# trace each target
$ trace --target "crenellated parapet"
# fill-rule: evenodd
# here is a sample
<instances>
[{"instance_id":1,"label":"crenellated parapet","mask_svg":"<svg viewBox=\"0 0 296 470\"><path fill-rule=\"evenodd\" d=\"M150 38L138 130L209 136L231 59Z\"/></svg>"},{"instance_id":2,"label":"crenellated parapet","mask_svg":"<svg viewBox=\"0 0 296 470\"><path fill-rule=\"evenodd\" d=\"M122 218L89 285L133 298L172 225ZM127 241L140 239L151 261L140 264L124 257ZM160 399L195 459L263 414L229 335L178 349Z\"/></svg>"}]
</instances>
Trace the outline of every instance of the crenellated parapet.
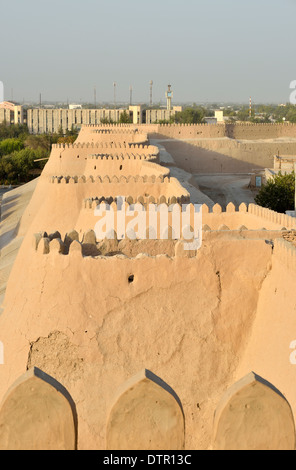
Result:
<instances>
[{"instance_id":1,"label":"crenellated parapet","mask_svg":"<svg viewBox=\"0 0 296 470\"><path fill-rule=\"evenodd\" d=\"M182 123L179 124L175 123L170 124L168 123L164 123L158 125L160 129L165 128L179 129L186 128L190 128L194 130L199 128L202 127L211 127L214 125L209 123L200 123L196 124ZM216 123L218 124L214 124L216 126L224 127L226 125L223 123Z\"/></svg>"},{"instance_id":2,"label":"crenellated parapet","mask_svg":"<svg viewBox=\"0 0 296 470\"><path fill-rule=\"evenodd\" d=\"M95 260L105 259L110 260L115 257L119 259L127 259L147 257L154 258L161 256L172 258L192 258L196 256L198 248L194 245L188 247L188 241L183 238L179 239L174 238L171 233L163 234L163 237L157 241L157 245L155 245L155 238L149 238L149 233L150 227L147 228L147 238L137 238L136 232L126 227L127 231L125 235L119 238L115 230L111 231L103 238L98 237L96 232L92 229L88 230L81 235L74 229L67 233L63 238L57 230L53 235L46 232L39 232L34 234L32 240L32 246L34 251L40 255L78 255L82 257L91 257Z\"/></svg>"},{"instance_id":3,"label":"crenellated parapet","mask_svg":"<svg viewBox=\"0 0 296 470\"><path fill-rule=\"evenodd\" d=\"M138 129L136 128L131 127L131 125L127 123L123 123L115 124L109 123L111 124L100 124L102 125L94 124L85 124L81 127L83 131L83 128L92 129L96 131L96 132L117 133L121 134L122 133L129 133L131 134L138 133Z\"/></svg>"},{"instance_id":4,"label":"crenellated parapet","mask_svg":"<svg viewBox=\"0 0 296 470\"><path fill-rule=\"evenodd\" d=\"M190 205L190 197L185 195L177 196L172 196L162 195L158 197L152 196L153 195L147 196L142 195L134 196L129 195L125 196L125 201L127 205L127 210L136 203L142 206L144 211L149 205L166 205L169 210L174 210L170 207L177 204L178 210L182 211L182 205L189 205L193 208L193 204ZM122 196L106 196L97 197L85 198L83 202L83 208L93 210L99 205L105 202L108 204L114 204L114 210L117 210L117 205Z\"/></svg>"},{"instance_id":5,"label":"crenellated parapet","mask_svg":"<svg viewBox=\"0 0 296 470\"><path fill-rule=\"evenodd\" d=\"M122 184L133 183L145 184L146 183L153 183L157 184L160 183L169 184L171 181L171 177L166 175L144 175L114 176L116 175L111 176L107 175L101 176L93 176L91 175L87 176L83 175L77 176L53 176L49 177L49 182L53 184L69 184L92 183L118 183Z\"/></svg>"},{"instance_id":6,"label":"crenellated parapet","mask_svg":"<svg viewBox=\"0 0 296 470\"><path fill-rule=\"evenodd\" d=\"M258 139L273 139L283 137L296 137L296 127L295 123L289 123L285 122L281 123L261 123L239 122L232 123L225 122L213 124L206 123L192 124L162 124L158 125L158 133L172 138L178 139L197 138L196 137L217 139L226 137L230 139L255 140Z\"/></svg>"},{"instance_id":7,"label":"crenellated parapet","mask_svg":"<svg viewBox=\"0 0 296 470\"><path fill-rule=\"evenodd\" d=\"M159 148L153 145L139 143L127 143L124 141L116 140L116 142L95 142L97 143L92 142L62 143L53 144L52 147L54 149L102 149L100 148L107 149L133 149L146 150L150 153L159 153Z\"/></svg>"},{"instance_id":8,"label":"crenellated parapet","mask_svg":"<svg viewBox=\"0 0 296 470\"><path fill-rule=\"evenodd\" d=\"M103 153L93 154L88 158L95 160L100 160L105 161L116 160L120 161L121 160L154 160L158 159L158 153L156 152L149 153L145 154L129 152L127 153Z\"/></svg>"},{"instance_id":9,"label":"crenellated parapet","mask_svg":"<svg viewBox=\"0 0 296 470\"><path fill-rule=\"evenodd\" d=\"M225 225L233 231L241 226L246 227L251 230L265 229L276 230L289 229L296 228L296 218L287 215L279 213L252 203L249 204L243 203L236 207L233 203L229 203L224 211L220 205L216 204L209 208L205 203L202 207L204 224L205 224L213 230L218 230L220 226Z\"/></svg>"},{"instance_id":10,"label":"crenellated parapet","mask_svg":"<svg viewBox=\"0 0 296 470\"><path fill-rule=\"evenodd\" d=\"M225 123L227 122L212 124L214 123L199 123L195 124L185 123L179 123L181 124L176 123L168 124L170 123L158 124L158 128L176 128L174 129L185 128L197 129L200 127L217 127L217 126L221 127L230 126L239 127L244 128L242 127L259 128L267 127L276 128L287 128L287 127L296 129L296 124L291 122L271 123L254 123L246 121L246 122Z\"/></svg>"},{"instance_id":11,"label":"crenellated parapet","mask_svg":"<svg viewBox=\"0 0 296 470\"><path fill-rule=\"evenodd\" d=\"M276 212L267 208L262 207L255 204L249 204L248 211L251 214L261 218L279 225L288 229L296 227L296 220L295 218L285 214Z\"/></svg>"}]
</instances>

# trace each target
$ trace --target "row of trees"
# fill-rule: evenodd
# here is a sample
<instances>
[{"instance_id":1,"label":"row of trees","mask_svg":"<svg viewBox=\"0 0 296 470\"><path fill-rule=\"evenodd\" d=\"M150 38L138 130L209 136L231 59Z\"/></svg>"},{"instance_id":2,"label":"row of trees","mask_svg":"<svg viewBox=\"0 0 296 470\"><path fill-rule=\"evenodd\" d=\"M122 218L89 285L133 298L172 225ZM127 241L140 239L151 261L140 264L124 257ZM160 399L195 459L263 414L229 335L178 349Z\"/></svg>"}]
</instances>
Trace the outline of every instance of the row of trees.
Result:
<instances>
[{"instance_id":1,"label":"row of trees","mask_svg":"<svg viewBox=\"0 0 296 470\"><path fill-rule=\"evenodd\" d=\"M230 122L241 121L247 121L255 123L262 123L279 122L287 121L292 123L296 123L296 106L292 104L288 103L280 106L276 105L253 105L251 111L251 116L249 106L230 106L223 108L224 117L227 117ZM208 108L202 106L192 105L194 106L185 108L182 112L178 112L169 119L171 120L165 120L159 121L156 123L171 123L196 124L204 122L204 118L214 116L214 107ZM218 104L216 108L218 110Z\"/></svg>"},{"instance_id":2,"label":"row of trees","mask_svg":"<svg viewBox=\"0 0 296 470\"><path fill-rule=\"evenodd\" d=\"M213 115L214 113L207 112L207 109L200 106L194 107L188 107L181 111L177 112L171 116L170 120L160 120L155 123L160 124L174 124L172 123L181 124L198 124L204 122L204 118L207 116Z\"/></svg>"},{"instance_id":3,"label":"row of trees","mask_svg":"<svg viewBox=\"0 0 296 470\"><path fill-rule=\"evenodd\" d=\"M239 106L227 107L223 110L224 112L224 116L227 116L230 120L235 121L248 121L256 123L266 123L275 122L282 123L283 121L287 121L292 123L296 122L296 106L290 103L285 104L281 105L272 104L268 105L252 105L251 117L250 114L249 106Z\"/></svg>"},{"instance_id":4,"label":"row of trees","mask_svg":"<svg viewBox=\"0 0 296 470\"><path fill-rule=\"evenodd\" d=\"M127 111L124 110L123 114L122 112L121 114L118 121L114 121L111 119L105 118L101 119L101 124L129 124L133 122L132 119L127 112Z\"/></svg>"},{"instance_id":5,"label":"row of trees","mask_svg":"<svg viewBox=\"0 0 296 470\"><path fill-rule=\"evenodd\" d=\"M77 137L77 130L73 128L64 134L62 129L59 129L58 133L47 135L31 135L25 125L8 125L3 122L0 126L0 184L10 185L9 184L15 185L27 182L36 177L36 175L40 174L50 154L52 144L57 143L72 143Z\"/></svg>"}]
</instances>

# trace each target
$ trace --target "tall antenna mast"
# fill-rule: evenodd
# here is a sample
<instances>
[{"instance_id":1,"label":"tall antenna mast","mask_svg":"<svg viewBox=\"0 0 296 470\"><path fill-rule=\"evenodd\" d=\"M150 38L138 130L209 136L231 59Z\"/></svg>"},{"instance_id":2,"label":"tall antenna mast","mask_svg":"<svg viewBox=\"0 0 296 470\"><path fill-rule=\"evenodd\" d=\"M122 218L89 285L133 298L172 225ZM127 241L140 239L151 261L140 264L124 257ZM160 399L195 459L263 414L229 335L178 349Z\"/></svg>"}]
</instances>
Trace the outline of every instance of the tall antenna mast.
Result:
<instances>
[{"instance_id":1,"label":"tall antenna mast","mask_svg":"<svg viewBox=\"0 0 296 470\"><path fill-rule=\"evenodd\" d=\"M249 105L249 118L253 117L252 116L252 100L250 96Z\"/></svg>"},{"instance_id":2,"label":"tall antenna mast","mask_svg":"<svg viewBox=\"0 0 296 470\"><path fill-rule=\"evenodd\" d=\"M94 105L96 109L96 88L94 85Z\"/></svg>"},{"instance_id":3,"label":"tall antenna mast","mask_svg":"<svg viewBox=\"0 0 296 470\"><path fill-rule=\"evenodd\" d=\"M130 105L132 105L132 94L133 88L132 90L132 85L130 85Z\"/></svg>"},{"instance_id":4,"label":"tall antenna mast","mask_svg":"<svg viewBox=\"0 0 296 470\"><path fill-rule=\"evenodd\" d=\"M114 109L116 109L116 82L113 82L114 92Z\"/></svg>"},{"instance_id":5,"label":"tall antenna mast","mask_svg":"<svg viewBox=\"0 0 296 470\"><path fill-rule=\"evenodd\" d=\"M152 92L153 82L154 81L150 80L150 108L152 105Z\"/></svg>"}]
</instances>

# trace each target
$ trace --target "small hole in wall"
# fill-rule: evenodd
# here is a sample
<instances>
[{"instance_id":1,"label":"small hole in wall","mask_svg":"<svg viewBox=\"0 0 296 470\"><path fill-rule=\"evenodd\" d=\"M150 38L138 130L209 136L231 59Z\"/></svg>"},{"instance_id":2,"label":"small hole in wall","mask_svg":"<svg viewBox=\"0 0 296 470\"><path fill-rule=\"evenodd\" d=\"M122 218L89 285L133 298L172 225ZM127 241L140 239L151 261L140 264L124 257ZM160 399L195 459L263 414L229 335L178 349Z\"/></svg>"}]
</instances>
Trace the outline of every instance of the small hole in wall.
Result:
<instances>
[{"instance_id":1,"label":"small hole in wall","mask_svg":"<svg viewBox=\"0 0 296 470\"><path fill-rule=\"evenodd\" d=\"M134 275L130 275L128 278L128 283L132 283L134 280Z\"/></svg>"},{"instance_id":2,"label":"small hole in wall","mask_svg":"<svg viewBox=\"0 0 296 470\"><path fill-rule=\"evenodd\" d=\"M122 165L120 165L120 170L122 170Z\"/></svg>"}]
</instances>

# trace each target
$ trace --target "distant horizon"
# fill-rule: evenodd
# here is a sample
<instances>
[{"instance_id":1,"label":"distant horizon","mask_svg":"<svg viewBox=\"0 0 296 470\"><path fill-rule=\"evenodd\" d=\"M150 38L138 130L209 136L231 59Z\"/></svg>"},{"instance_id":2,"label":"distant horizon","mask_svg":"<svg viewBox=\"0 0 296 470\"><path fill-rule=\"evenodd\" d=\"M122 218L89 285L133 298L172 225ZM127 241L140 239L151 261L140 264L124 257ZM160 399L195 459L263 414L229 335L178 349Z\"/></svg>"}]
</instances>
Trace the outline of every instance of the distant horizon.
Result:
<instances>
[{"instance_id":1,"label":"distant horizon","mask_svg":"<svg viewBox=\"0 0 296 470\"><path fill-rule=\"evenodd\" d=\"M287 95L285 100L256 100L256 103L250 94L243 100L222 100L224 99L201 100L189 99L185 101L172 100L172 106L187 105L194 105L192 104L201 105L222 104L229 105L249 105L250 97L252 100L252 105L273 105L288 104L290 95L291 93L290 82L287 87ZM63 99L43 99L41 92L35 99L28 99L22 98L21 100L14 97L14 92L12 89L9 97L5 91L5 85L4 88L4 101L12 101L20 104L24 103L36 105L40 103L40 94L41 96L41 104L79 104L83 105L87 104L98 106L104 104L109 104L110 106L114 106L114 100L97 100L95 104L95 99L83 100L82 98L76 99L75 98L70 100L69 98ZM145 100L132 101L132 105L145 105L150 106L149 100L150 96ZM154 99L152 105L166 105L165 93L164 91L163 96L160 100ZM116 99L116 105L122 104L129 105L130 103L130 97L125 99Z\"/></svg>"},{"instance_id":2,"label":"distant horizon","mask_svg":"<svg viewBox=\"0 0 296 470\"><path fill-rule=\"evenodd\" d=\"M41 101L41 107L53 105L61 105L65 106L74 105L83 105L81 106L89 105L93 107L99 108L105 105L114 108L114 103L106 101L99 102L95 103L84 101L86 102L79 102L78 100L68 101L52 100L54 101ZM230 102L222 101L202 102L189 101L185 102L180 102L172 103L172 106L205 106L203 107L210 106L209 107L214 105L221 106L249 106L249 101L241 102ZM290 104L288 100L287 102L260 102L252 103L252 106L277 106L286 105ZM29 106L31 105L40 107L40 102L36 101L28 101L22 102L15 100L5 99L4 101L17 103L17 104L25 106ZM151 107L149 102L134 102L131 106L140 106ZM131 105L128 101L116 102L116 108L123 106L127 107ZM163 101L159 102L152 103L152 107L157 106L166 107L166 103L164 99Z\"/></svg>"},{"instance_id":3,"label":"distant horizon","mask_svg":"<svg viewBox=\"0 0 296 470\"><path fill-rule=\"evenodd\" d=\"M201 100L189 99L185 101L177 101L172 100L172 106L189 105L198 105L196 106L217 104L222 105L244 105L249 106L249 100L252 99L252 105L285 105L290 103L289 98L292 90L288 89L287 97L283 100L254 100L249 96L243 100L222 100L224 99ZM40 104L65 104L63 105L72 104L82 105L89 104L92 106L99 106L103 104L108 104L113 107L115 103L111 100L99 100L95 102L90 100L75 99L52 99L42 99ZM32 104L36 105L40 103L40 99L24 99L26 98L18 99L14 97L8 96L4 94L4 101L13 102L20 104ZM145 100L132 101L132 105L141 105L150 106L149 99ZM166 105L166 101L165 97L161 99L153 101L152 106ZM124 104L129 106L130 102L128 99L116 100L116 105Z\"/></svg>"}]
</instances>

